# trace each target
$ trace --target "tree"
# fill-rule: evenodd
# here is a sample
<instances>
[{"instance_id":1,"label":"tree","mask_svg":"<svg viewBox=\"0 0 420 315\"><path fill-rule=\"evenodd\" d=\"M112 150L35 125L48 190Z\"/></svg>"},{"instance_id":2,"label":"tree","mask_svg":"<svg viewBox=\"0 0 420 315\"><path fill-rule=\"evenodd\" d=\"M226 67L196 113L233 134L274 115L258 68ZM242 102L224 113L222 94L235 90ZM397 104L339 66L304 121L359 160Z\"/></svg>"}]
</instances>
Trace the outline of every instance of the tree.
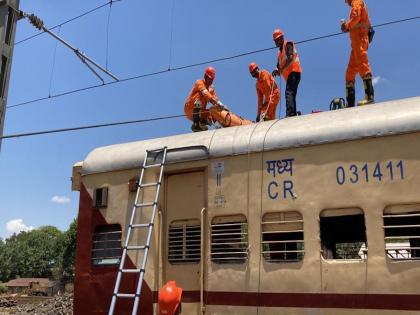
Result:
<instances>
[{"instance_id":1,"label":"tree","mask_svg":"<svg viewBox=\"0 0 420 315\"><path fill-rule=\"evenodd\" d=\"M76 247L77 225L77 220L75 219L70 225L68 230L62 234L60 241L60 254L58 263L56 271L54 273L56 279L63 283L68 283L73 281L74 277L74 268Z\"/></svg>"},{"instance_id":2,"label":"tree","mask_svg":"<svg viewBox=\"0 0 420 315\"><path fill-rule=\"evenodd\" d=\"M60 253L58 245L62 232L52 226L45 226L34 230L13 235L7 239L1 247L0 254L0 281L7 281L18 276L23 277L52 277L52 270L56 265L59 260Z\"/></svg>"}]
</instances>

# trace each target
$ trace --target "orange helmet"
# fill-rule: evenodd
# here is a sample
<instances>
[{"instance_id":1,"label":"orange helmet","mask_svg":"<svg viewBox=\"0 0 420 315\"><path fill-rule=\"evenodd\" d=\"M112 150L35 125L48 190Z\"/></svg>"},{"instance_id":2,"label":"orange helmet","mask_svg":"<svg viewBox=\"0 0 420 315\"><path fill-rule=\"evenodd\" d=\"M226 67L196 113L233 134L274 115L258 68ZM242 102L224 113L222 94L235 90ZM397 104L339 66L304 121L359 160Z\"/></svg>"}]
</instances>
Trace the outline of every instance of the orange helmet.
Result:
<instances>
[{"instance_id":1,"label":"orange helmet","mask_svg":"<svg viewBox=\"0 0 420 315\"><path fill-rule=\"evenodd\" d=\"M282 36L284 36L284 34L282 30L280 29L275 29L273 33L273 40L276 40Z\"/></svg>"},{"instance_id":2,"label":"orange helmet","mask_svg":"<svg viewBox=\"0 0 420 315\"><path fill-rule=\"evenodd\" d=\"M159 309L160 315L174 315L181 303L182 289L177 286L175 281L169 281L160 289L158 299Z\"/></svg>"},{"instance_id":3,"label":"orange helmet","mask_svg":"<svg viewBox=\"0 0 420 315\"><path fill-rule=\"evenodd\" d=\"M253 62L249 64L249 72L252 73L257 69L258 69L258 65L254 62Z\"/></svg>"},{"instance_id":4,"label":"orange helmet","mask_svg":"<svg viewBox=\"0 0 420 315\"><path fill-rule=\"evenodd\" d=\"M215 70L214 68L210 66L211 67L207 67L205 70L205 76L209 76L208 77L213 80L215 79Z\"/></svg>"}]
</instances>

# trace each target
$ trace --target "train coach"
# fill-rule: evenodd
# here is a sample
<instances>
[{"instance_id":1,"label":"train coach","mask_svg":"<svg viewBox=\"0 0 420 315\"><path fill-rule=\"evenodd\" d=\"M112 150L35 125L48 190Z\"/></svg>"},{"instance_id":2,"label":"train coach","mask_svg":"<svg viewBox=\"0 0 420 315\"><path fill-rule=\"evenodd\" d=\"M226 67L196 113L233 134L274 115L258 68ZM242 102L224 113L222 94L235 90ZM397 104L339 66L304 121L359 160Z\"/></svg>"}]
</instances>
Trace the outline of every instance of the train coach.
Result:
<instances>
[{"instance_id":1,"label":"train coach","mask_svg":"<svg viewBox=\"0 0 420 315\"><path fill-rule=\"evenodd\" d=\"M243 126L114 145L95 149L84 160L73 166L72 189L80 191L75 279L74 314L108 314L138 184L139 172L147 151L167 147L167 153L146 271L140 298L139 315L157 314L157 291L170 279L183 288L182 314L190 315L205 314L218 315L327 314L334 315L357 314L383 314L420 315L420 96L362 107L319 113ZM121 291L134 293L138 275L123 275ZM141 251L129 251L126 264L139 269L144 255ZM131 314L132 300L118 300L115 315ZM137 211L136 222L150 222L152 218L149 208ZM136 245L145 243L145 232L135 230L129 244ZM144 175L149 182L158 181L159 170L148 169ZM152 200L156 193L151 187L141 190L142 199Z\"/></svg>"}]
</instances>

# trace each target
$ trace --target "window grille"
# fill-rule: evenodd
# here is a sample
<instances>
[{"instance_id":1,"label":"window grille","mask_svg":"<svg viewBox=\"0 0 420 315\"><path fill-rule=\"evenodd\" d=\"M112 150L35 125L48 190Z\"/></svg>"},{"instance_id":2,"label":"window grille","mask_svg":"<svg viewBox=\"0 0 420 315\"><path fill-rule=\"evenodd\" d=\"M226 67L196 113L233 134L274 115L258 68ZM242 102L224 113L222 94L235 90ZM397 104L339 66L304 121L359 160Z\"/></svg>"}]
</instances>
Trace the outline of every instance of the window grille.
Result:
<instances>
[{"instance_id":1,"label":"window grille","mask_svg":"<svg viewBox=\"0 0 420 315\"><path fill-rule=\"evenodd\" d=\"M288 212L268 213L264 215L262 222L262 254L265 260L272 263L294 262L301 261L304 256L304 236L302 215L299 212L293 211Z\"/></svg>"},{"instance_id":2,"label":"window grille","mask_svg":"<svg viewBox=\"0 0 420 315\"><path fill-rule=\"evenodd\" d=\"M100 208L107 207L108 193L108 187L101 187L103 188L98 188L94 190L93 197L93 206L96 208Z\"/></svg>"},{"instance_id":3,"label":"window grille","mask_svg":"<svg viewBox=\"0 0 420 315\"><path fill-rule=\"evenodd\" d=\"M336 210L326 210L321 213L320 220L321 239L322 255L324 259L333 259L360 260L367 259L367 255L368 249L365 228L365 221L363 212L359 209L340 209Z\"/></svg>"},{"instance_id":4,"label":"window grille","mask_svg":"<svg viewBox=\"0 0 420 315\"><path fill-rule=\"evenodd\" d=\"M248 225L245 216L226 216L224 217L217 217L213 219L211 226L211 260L216 263L242 263L246 261L248 257Z\"/></svg>"},{"instance_id":5,"label":"window grille","mask_svg":"<svg viewBox=\"0 0 420 315\"><path fill-rule=\"evenodd\" d=\"M112 265L119 264L120 262L122 251L121 244L121 240L122 234L120 225L106 225L96 227L93 236L92 259L91 257L92 265L96 266L105 265Z\"/></svg>"},{"instance_id":6,"label":"window grille","mask_svg":"<svg viewBox=\"0 0 420 315\"><path fill-rule=\"evenodd\" d=\"M385 250L387 257L393 260L420 260L420 210L419 212L389 213L384 212L383 218L384 222L385 240Z\"/></svg>"},{"instance_id":7,"label":"window grille","mask_svg":"<svg viewBox=\"0 0 420 315\"><path fill-rule=\"evenodd\" d=\"M170 224L168 240L168 261L172 264L199 263L201 254L201 231L200 222L197 220L185 220L181 221L175 221Z\"/></svg>"}]
</instances>

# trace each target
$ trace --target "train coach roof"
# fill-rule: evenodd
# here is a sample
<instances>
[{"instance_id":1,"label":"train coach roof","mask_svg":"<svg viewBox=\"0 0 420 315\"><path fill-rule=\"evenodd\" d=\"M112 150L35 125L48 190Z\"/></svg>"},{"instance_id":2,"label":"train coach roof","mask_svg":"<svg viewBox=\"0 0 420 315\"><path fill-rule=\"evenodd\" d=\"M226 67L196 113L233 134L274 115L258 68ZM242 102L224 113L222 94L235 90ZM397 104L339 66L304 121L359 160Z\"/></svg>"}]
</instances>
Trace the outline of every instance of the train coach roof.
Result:
<instances>
[{"instance_id":1,"label":"train coach roof","mask_svg":"<svg viewBox=\"0 0 420 315\"><path fill-rule=\"evenodd\" d=\"M145 151L159 148L166 146L170 149L182 149L171 151L168 155L168 163L187 161L228 156L296 147L382 136L420 131L420 97L415 97L342 110L324 112L296 117L259 123L246 126L234 127L180 135L101 147L93 150L83 162L82 173L87 174L135 168L144 160Z\"/></svg>"}]
</instances>

